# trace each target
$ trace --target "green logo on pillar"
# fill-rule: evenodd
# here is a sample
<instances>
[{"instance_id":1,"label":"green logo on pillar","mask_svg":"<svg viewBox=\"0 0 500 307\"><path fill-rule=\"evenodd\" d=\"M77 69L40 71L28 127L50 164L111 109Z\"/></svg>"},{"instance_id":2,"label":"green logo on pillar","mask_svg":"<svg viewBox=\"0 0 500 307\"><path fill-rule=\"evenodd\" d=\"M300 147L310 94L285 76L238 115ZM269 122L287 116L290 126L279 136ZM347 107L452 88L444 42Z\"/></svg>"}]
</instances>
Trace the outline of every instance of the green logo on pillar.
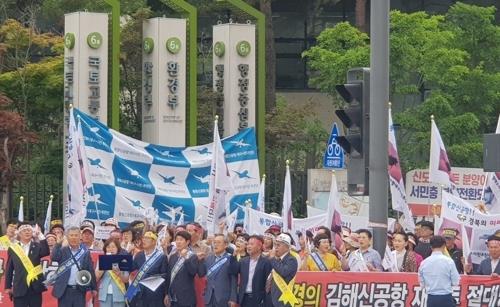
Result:
<instances>
[{"instance_id":1,"label":"green logo on pillar","mask_svg":"<svg viewBox=\"0 0 500 307\"><path fill-rule=\"evenodd\" d=\"M65 47L69 49L73 49L75 44L75 35L72 33L66 33L64 37L64 43Z\"/></svg>"},{"instance_id":2,"label":"green logo on pillar","mask_svg":"<svg viewBox=\"0 0 500 307\"><path fill-rule=\"evenodd\" d=\"M181 42L179 38L173 37L171 38L169 38L166 43L166 47L169 52L173 54L177 54L180 51L181 47Z\"/></svg>"},{"instance_id":3,"label":"green logo on pillar","mask_svg":"<svg viewBox=\"0 0 500 307\"><path fill-rule=\"evenodd\" d=\"M241 41L237 43L236 47L238 55L245 57L249 54L251 50L251 46L249 42L247 41Z\"/></svg>"},{"instance_id":4,"label":"green logo on pillar","mask_svg":"<svg viewBox=\"0 0 500 307\"><path fill-rule=\"evenodd\" d=\"M224 56L225 52L225 44L222 42L219 41L214 44L214 53L217 57L221 57Z\"/></svg>"},{"instance_id":5,"label":"green logo on pillar","mask_svg":"<svg viewBox=\"0 0 500 307\"><path fill-rule=\"evenodd\" d=\"M143 43L143 49L146 54L150 54L153 51L154 47L154 40L150 37L145 37Z\"/></svg>"},{"instance_id":6,"label":"green logo on pillar","mask_svg":"<svg viewBox=\"0 0 500 307\"><path fill-rule=\"evenodd\" d=\"M101 34L97 32L91 32L87 37L87 42L90 48L94 49L98 49L102 44L102 41L103 39Z\"/></svg>"}]
</instances>

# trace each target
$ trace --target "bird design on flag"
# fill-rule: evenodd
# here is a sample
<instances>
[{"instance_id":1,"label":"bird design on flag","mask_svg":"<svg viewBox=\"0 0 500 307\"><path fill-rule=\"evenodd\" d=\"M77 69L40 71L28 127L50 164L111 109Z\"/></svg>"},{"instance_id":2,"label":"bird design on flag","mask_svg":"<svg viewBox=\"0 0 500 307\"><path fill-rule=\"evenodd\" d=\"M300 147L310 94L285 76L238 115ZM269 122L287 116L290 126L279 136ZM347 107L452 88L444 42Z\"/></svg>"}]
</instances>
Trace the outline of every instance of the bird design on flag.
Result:
<instances>
[{"instance_id":1,"label":"bird design on flag","mask_svg":"<svg viewBox=\"0 0 500 307\"><path fill-rule=\"evenodd\" d=\"M141 201L139 200L133 200L127 197L125 197L127 200L131 202L132 206L137 207L135 208L145 209L142 205Z\"/></svg>"},{"instance_id":2,"label":"bird design on flag","mask_svg":"<svg viewBox=\"0 0 500 307\"><path fill-rule=\"evenodd\" d=\"M86 159L88 159L91 166L95 166L101 169L107 170L105 169L107 168L105 168L101 165L101 161L102 162L100 158L93 159L89 158Z\"/></svg>"},{"instance_id":3,"label":"bird design on flag","mask_svg":"<svg viewBox=\"0 0 500 307\"><path fill-rule=\"evenodd\" d=\"M159 173L157 174L163 179L164 183L169 184L177 185L178 184L174 182L175 176L165 176Z\"/></svg>"},{"instance_id":4,"label":"bird design on flag","mask_svg":"<svg viewBox=\"0 0 500 307\"><path fill-rule=\"evenodd\" d=\"M243 139L241 139L237 141L231 141L230 143L235 145L236 146L240 148L244 147L251 146L250 144L246 143L244 143Z\"/></svg>"},{"instance_id":5,"label":"bird design on flag","mask_svg":"<svg viewBox=\"0 0 500 307\"><path fill-rule=\"evenodd\" d=\"M249 176L249 171L247 170L245 170L241 172L235 171L233 169L233 172L237 174L239 179L243 179L245 178L252 179L254 178Z\"/></svg>"},{"instance_id":6,"label":"bird design on flag","mask_svg":"<svg viewBox=\"0 0 500 307\"><path fill-rule=\"evenodd\" d=\"M212 153L208 150L208 148L206 147L204 147L200 149L191 149L191 151L195 151L196 152L200 155L207 155Z\"/></svg>"}]
</instances>

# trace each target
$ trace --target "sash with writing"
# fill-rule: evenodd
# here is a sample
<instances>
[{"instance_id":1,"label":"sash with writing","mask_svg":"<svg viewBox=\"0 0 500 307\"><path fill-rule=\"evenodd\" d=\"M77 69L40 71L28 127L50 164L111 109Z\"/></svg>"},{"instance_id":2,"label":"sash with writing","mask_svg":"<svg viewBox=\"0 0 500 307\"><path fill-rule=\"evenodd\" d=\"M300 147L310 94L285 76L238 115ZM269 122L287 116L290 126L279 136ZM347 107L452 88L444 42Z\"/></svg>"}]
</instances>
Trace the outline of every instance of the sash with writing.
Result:
<instances>
[{"instance_id":1,"label":"sash with writing","mask_svg":"<svg viewBox=\"0 0 500 307\"><path fill-rule=\"evenodd\" d=\"M128 288L125 294L125 298L129 303L133 298L139 291L140 290L140 286L139 284L140 282L152 266L160 259L163 252L158 250L155 250L151 256L149 258L141 267L136 275L134 279Z\"/></svg>"},{"instance_id":2,"label":"sash with writing","mask_svg":"<svg viewBox=\"0 0 500 307\"><path fill-rule=\"evenodd\" d=\"M88 251L88 249L82 244L81 244L79 249L74 256L68 259L61 264L51 277L44 282L47 285L51 284L64 273L68 270L74 265L78 263L81 259ZM72 253L71 249L70 249L69 253Z\"/></svg>"},{"instance_id":3,"label":"sash with writing","mask_svg":"<svg viewBox=\"0 0 500 307\"><path fill-rule=\"evenodd\" d=\"M226 254L219 259L213 265L208 268L206 276L209 278L213 276L215 277L225 263L229 260L230 256L227 252Z\"/></svg>"},{"instance_id":4,"label":"sash with writing","mask_svg":"<svg viewBox=\"0 0 500 307\"><path fill-rule=\"evenodd\" d=\"M41 265L37 265L36 267L32 264L31 260L25 253L23 248L18 244L10 244L9 248L13 251L16 256L18 257L27 273L26 281L28 286L34 281L38 279L38 276L42 274L43 272L42 267Z\"/></svg>"},{"instance_id":5,"label":"sash with writing","mask_svg":"<svg viewBox=\"0 0 500 307\"><path fill-rule=\"evenodd\" d=\"M188 251L187 256L186 258L182 257L179 253L179 257L172 270L171 275L170 282L172 282L177 274L183 266L187 258L188 259L189 259L193 253L190 251Z\"/></svg>"},{"instance_id":6,"label":"sash with writing","mask_svg":"<svg viewBox=\"0 0 500 307\"><path fill-rule=\"evenodd\" d=\"M321 271L328 271L327 267L320 255L318 253L314 252L315 253L311 253L311 257L316 265L320 270Z\"/></svg>"},{"instance_id":7,"label":"sash with writing","mask_svg":"<svg viewBox=\"0 0 500 307\"><path fill-rule=\"evenodd\" d=\"M293 289L295 278L295 277L291 279L289 283L287 284L283 278L273 269L272 272L273 279L276 285L280 291L281 295L278 300L282 302L285 306L287 303L291 305L289 306L294 306L299 303L299 302L293 293Z\"/></svg>"},{"instance_id":8,"label":"sash with writing","mask_svg":"<svg viewBox=\"0 0 500 307\"><path fill-rule=\"evenodd\" d=\"M351 271L369 272L366 262L362 254L359 250L357 250L351 254L351 258L349 262L349 266Z\"/></svg>"},{"instance_id":9,"label":"sash with writing","mask_svg":"<svg viewBox=\"0 0 500 307\"><path fill-rule=\"evenodd\" d=\"M111 278L116 285L122 293L123 294L125 294L126 288L125 290L125 285L121 278L113 271L108 271L109 274Z\"/></svg>"}]
</instances>

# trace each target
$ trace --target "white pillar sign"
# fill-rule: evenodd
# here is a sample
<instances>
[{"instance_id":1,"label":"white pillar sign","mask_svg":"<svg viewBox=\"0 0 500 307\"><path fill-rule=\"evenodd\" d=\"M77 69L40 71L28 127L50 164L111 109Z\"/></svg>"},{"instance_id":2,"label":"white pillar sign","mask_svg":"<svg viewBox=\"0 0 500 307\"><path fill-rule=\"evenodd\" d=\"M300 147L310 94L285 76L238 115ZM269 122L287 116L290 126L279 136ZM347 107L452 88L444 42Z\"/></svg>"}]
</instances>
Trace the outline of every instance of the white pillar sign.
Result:
<instances>
[{"instance_id":1,"label":"white pillar sign","mask_svg":"<svg viewBox=\"0 0 500 307\"><path fill-rule=\"evenodd\" d=\"M142 141L169 146L181 147L185 146L186 132L186 81L186 19L162 18L154 18L143 22L143 46L142 111Z\"/></svg>"},{"instance_id":2,"label":"white pillar sign","mask_svg":"<svg viewBox=\"0 0 500 307\"><path fill-rule=\"evenodd\" d=\"M256 69L255 36L256 30L255 25L249 24L221 24L213 26L213 82L214 90L223 94L223 101L218 101L216 111L218 115L222 117L220 120L223 130L223 135L226 136L236 133L242 129L249 127L255 126L256 120Z\"/></svg>"},{"instance_id":3,"label":"white pillar sign","mask_svg":"<svg viewBox=\"0 0 500 307\"><path fill-rule=\"evenodd\" d=\"M63 196L65 212L68 204L67 177L67 143L69 120L69 104L94 117L105 124L107 123L108 99L108 13L74 12L65 15L64 56L64 136L65 146L63 176Z\"/></svg>"},{"instance_id":4,"label":"white pillar sign","mask_svg":"<svg viewBox=\"0 0 500 307\"><path fill-rule=\"evenodd\" d=\"M66 107L69 103L106 124L107 123L108 59L108 14L102 13L76 12L65 15L65 32L64 43L65 47L64 66L64 99Z\"/></svg>"}]
</instances>

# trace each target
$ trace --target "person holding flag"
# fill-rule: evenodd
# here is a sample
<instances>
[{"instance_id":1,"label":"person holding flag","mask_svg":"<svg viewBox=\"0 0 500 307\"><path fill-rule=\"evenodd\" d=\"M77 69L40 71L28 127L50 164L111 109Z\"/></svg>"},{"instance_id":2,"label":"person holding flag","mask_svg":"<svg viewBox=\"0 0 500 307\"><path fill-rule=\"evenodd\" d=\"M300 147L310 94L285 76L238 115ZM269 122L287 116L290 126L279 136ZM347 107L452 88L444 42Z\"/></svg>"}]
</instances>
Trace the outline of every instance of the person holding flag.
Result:
<instances>
[{"instance_id":1,"label":"person holding flag","mask_svg":"<svg viewBox=\"0 0 500 307\"><path fill-rule=\"evenodd\" d=\"M125 294L126 301L129 302L130 306L141 307L145 306L152 307L163 307L163 302L168 283L164 281L167 277L167 259L162 250L156 247L158 238L154 232L150 231L146 231L142 238L142 250L136 254L133 260L133 267L136 272L135 276L131 282ZM153 291L140 282L150 277L163 278L163 282Z\"/></svg>"},{"instance_id":2,"label":"person holding flag","mask_svg":"<svg viewBox=\"0 0 500 307\"><path fill-rule=\"evenodd\" d=\"M21 222L18 227L19 237L19 242L9 244L7 265L6 267L5 286L6 292L13 301L15 307L22 306L33 307L42 306L42 292L47 290L43 283L44 279L41 263L41 258L49 255L50 253L46 240L43 239L43 235L40 234L40 242L33 241L33 227L27 222Z\"/></svg>"}]
</instances>

